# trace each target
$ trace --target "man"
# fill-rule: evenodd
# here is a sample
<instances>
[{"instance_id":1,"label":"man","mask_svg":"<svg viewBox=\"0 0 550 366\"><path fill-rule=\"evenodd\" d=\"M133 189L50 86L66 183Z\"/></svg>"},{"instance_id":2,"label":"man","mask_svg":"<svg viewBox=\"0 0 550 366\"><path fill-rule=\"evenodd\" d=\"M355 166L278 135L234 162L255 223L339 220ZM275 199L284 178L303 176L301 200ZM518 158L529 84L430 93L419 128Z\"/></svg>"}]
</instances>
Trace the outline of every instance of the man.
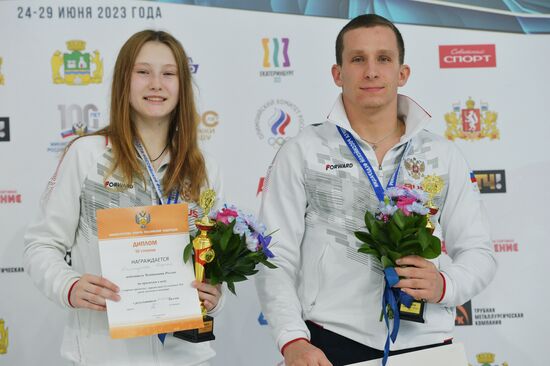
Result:
<instances>
[{"instance_id":1,"label":"man","mask_svg":"<svg viewBox=\"0 0 550 366\"><path fill-rule=\"evenodd\" d=\"M372 176L367 176L343 138L342 131L349 131L374 168L375 174L384 188L397 170L397 184L420 188L424 177L435 176L443 182L443 189L432 200L439 209L432 220L436 226L435 234L444 239L449 256L441 256L431 261L415 256L402 258L396 273L403 279L395 285L416 299L427 302L423 322L402 321L397 340L391 347L394 354L450 343L454 323L454 307L463 303L486 287L494 275L496 263L477 187L471 181L468 165L453 144L425 130L431 117L412 100L397 93L397 88L406 85L411 70L404 62L404 45L401 35L393 23L380 16L369 14L352 19L340 32L336 42L336 64L332 68L334 83L343 89L325 123L307 126L298 136L282 146L273 163L265 183L260 216L270 229L278 229L278 243L272 247L278 269L262 271L257 277L257 288L263 311L272 329L287 366L343 365L382 357L387 334L385 323L380 321L381 301L384 279L380 264L373 257L357 252L358 242L353 232L363 228L366 209L374 213L380 202L372 186Z\"/></svg>"}]
</instances>

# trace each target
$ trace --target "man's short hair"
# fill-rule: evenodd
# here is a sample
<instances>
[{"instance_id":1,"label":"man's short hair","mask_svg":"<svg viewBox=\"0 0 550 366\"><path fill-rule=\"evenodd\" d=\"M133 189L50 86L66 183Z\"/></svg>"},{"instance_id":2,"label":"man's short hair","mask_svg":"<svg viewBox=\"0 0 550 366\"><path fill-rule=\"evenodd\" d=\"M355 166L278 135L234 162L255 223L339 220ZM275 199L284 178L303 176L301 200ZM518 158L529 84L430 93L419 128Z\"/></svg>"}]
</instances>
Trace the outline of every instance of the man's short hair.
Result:
<instances>
[{"instance_id":1,"label":"man's short hair","mask_svg":"<svg viewBox=\"0 0 550 366\"><path fill-rule=\"evenodd\" d=\"M393 23L384 17L374 14L364 14L354 18L343 27L337 36L335 49L336 53L336 61L338 65L342 65L342 55L344 46L343 39L346 32L360 28L371 28L377 26L384 26L390 28L395 34L397 42L399 54L399 61L401 65L404 63L405 48L403 39L401 33Z\"/></svg>"}]
</instances>

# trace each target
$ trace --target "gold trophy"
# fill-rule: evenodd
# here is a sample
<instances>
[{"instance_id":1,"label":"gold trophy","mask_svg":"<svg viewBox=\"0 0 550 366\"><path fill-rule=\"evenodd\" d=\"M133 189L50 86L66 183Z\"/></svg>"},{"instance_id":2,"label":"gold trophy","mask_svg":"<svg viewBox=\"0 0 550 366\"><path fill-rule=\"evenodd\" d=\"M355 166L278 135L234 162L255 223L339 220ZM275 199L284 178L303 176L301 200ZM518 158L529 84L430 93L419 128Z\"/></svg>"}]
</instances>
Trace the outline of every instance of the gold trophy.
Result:
<instances>
[{"instance_id":1,"label":"gold trophy","mask_svg":"<svg viewBox=\"0 0 550 366\"><path fill-rule=\"evenodd\" d=\"M429 210L427 217L427 222L426 227L432 234L436 226L431 222L431 217L437 213L439 209L433 202L433 199L435 195L441 192L444 186L444 182L441 177L434 175L428 175L423 180L421 184L422 189L429 195L426 206ZM403 305L400 306L400 319L417 322L424 323L425 301L415 301L408 308Z\"/></svg>"},{"instance_id":2,"label":"gold trophy","mask_svg":"<svg viewBox=\"0 0 550 366\"><path fill-rule=\"evenodd\" d=\"M427 204L426 204L429 211L427 215L427 224L426 226L432 234L436 226L431 222L431 217L438 213L439 209L434 205L433 200L434 196L442 191L444 186L444 182L442 178L438 176L434 175L427 175L423 180L421 184L423 190L429 195Z\"/></svg>"},{"instance_id":3,"label":"gold trophy","mask_svg":"<svg viewBox=\"0 0 550 366\"><path fill-rule=\"evenodd\" d=\"M199 282L203 282L205 278L205 266L213 260L215 256L215 252L212 248L212 243L207 233L214 227L215 223L210 220L208 214L216 201L216 194L214 190L209 189L201 193L199 201L199 205L203 210L204 215L201 220L195 223L196 227L200 230L200 234L193 240L194 258L194 264L196 279ZM206 314L208 312L201 301L201 307L204 326L201 328L182 331L174 332L175 337L195 343L213 340L216 338L213 333L214 319Z\"/></svg>"}]
</instances>

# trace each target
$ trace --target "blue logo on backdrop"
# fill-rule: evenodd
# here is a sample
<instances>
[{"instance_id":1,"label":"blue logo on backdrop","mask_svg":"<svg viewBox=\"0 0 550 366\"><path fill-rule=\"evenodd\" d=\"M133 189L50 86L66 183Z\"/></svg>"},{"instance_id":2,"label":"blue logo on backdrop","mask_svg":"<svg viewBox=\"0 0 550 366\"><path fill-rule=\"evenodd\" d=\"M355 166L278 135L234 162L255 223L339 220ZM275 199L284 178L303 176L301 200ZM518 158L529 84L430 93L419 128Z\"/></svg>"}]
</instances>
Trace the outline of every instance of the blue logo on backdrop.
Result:
<instances>
[{"instance_id":1,"label":"blue logo on backdrop","mask_svg":"<svg viewBox=\"0 0 550 366\"><path fill-rule=\"evenodd\" d=\"M262 312L259 315L258 319L258 323L262 326L268 325L268 323L264 316Z\"/></svg>"}]
</instances>

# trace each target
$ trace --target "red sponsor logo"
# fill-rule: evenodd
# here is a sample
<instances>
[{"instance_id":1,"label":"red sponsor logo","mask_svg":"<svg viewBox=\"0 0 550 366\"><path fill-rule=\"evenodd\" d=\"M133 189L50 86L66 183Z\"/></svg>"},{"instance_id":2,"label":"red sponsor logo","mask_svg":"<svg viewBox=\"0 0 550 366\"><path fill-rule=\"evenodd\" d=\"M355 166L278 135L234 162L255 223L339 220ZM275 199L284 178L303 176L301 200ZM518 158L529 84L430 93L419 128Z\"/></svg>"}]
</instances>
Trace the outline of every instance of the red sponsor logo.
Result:
<instances>
[{"instance_id":1,"label":"red sponsor logo","mask_svg":"<svg viewBox=\"0 0 550 366\"><path fill-rule=\"evenodd\" d=\"M17 191L13 190L0 190L0 204L13 204L17 203L18 204L22 203L22 198L21 194L17 193Z\"/></svg>"},{"instance_id":2,"label":"red sponsor logo","mask_svg":"<svg viewBox=\"0 0 550 366\"><path fill-rule=\"evenodd\" d=\"M439 52L440 68L467 68L490 67L496 67L496 52L494 44L486 44L482 45L443 45L439 46Z\"/></svg>"},{"instance_id":3,"label":"red sponsor logo","mask_svg":"<svg viewBox=\"0 0 550 366\"><path fill-rule=\"evenodd\" d=\"M493 240L493 243L495 252L519 252L519 246L517 242L515 240L511 239L500 239L498 240Z\"/></svg>"},{"instance_id":4,"label":"red sponsor logo","mask_svg":"<svg viewBox=\"0 0 550 366\"><path fill-rule=\"evenodd\" d=\"M265 177L260 177L257 190L256 196L257 196L262 192L264 187Z\"/></svg>"}]
</instances>

